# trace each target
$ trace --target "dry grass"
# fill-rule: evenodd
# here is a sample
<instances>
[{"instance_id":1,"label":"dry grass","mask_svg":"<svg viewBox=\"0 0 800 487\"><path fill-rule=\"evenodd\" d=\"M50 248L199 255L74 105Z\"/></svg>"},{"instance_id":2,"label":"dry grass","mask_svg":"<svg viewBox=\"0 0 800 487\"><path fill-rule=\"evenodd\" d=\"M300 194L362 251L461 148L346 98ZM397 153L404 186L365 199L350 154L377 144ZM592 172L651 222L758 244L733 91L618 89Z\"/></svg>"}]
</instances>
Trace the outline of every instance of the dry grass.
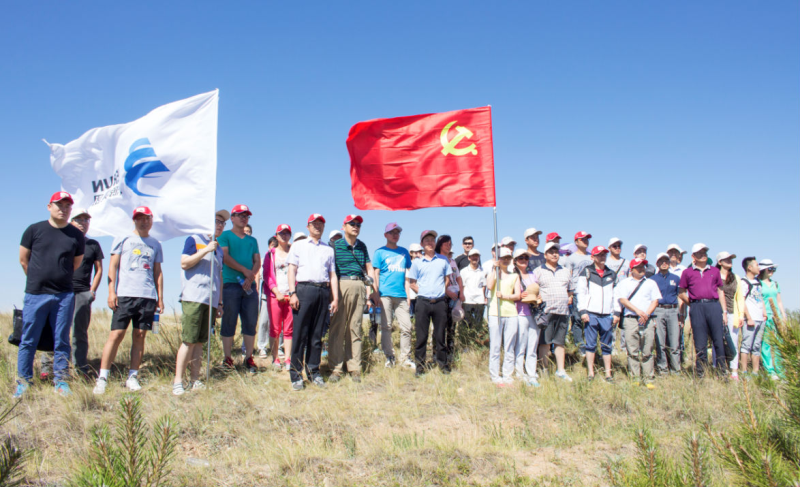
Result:
<instances>
[{"instance_id":1,"label":"dry grass","mask_svg":"<svg viewBox=\"0 0 800 487\"><path fill-rule=\"evenodd\" d=\"M517 386L498 390L487 377L488 352L480 349L463 354L450 377L434 371L418 381L408 369L383 369L383 355L369 356L371 369L360 385L346 379L321 391L311 387L300 393L290 392L289 374L269 371L265 361L259 374L213 370L209 389L176 397L171 394L172 371L179 326L162 320L161 334L148 336L145 363L141 371L143 406L150 421L165 413L175 418L181 432L171 485L405 486L444 485L606 485L599 464L608 457L625 456L632 451L632 431L645 423L660 443L678 453L684 433L699 429L699 422L710 420L723 429L736 420L736 405L740 400L738 386L714 380L695 381L688 377L658 379L654 392L630 384L618 368L616 385L585 381L585 367L574 364L570 372L576 381L569 385L544 378L540 389ZM89 432L93 426L114 421L123 389L120 369L112 378L107 394L99 398L92 395L92 384L73 381L73 396L65 399L54 395L51 386L43 385L33 388L18 409L21 414L7 426L32 453L27 464L27 482L36 485L63 484L77 463L86 457ZM8 399L15 376L16 348L3 341L0 354L0 379ZM92 325L90 354L96 367L111 316L98 312ZM129 337L121 347L116 364L127 365ZM5 338L11 326L9 315L0 315L0 330ZM219 344L215 344L212 355L218 364Z\"/></svg>"}]
</instances>

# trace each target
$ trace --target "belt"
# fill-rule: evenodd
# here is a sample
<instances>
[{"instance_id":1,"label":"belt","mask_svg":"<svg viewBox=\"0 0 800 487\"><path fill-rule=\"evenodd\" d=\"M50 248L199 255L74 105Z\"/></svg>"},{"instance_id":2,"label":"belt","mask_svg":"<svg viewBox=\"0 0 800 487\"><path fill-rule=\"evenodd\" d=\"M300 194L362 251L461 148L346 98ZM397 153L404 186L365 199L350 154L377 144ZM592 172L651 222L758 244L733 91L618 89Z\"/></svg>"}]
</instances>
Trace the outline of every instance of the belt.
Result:
<instances>
[{"instance_id":1,"label":"belt","mask_svg":"<svg viewBox=\"0 0 800 487\"><path fill-rule=\"evenodd\" d=\"M434 304L440 302L442 302L446 300L446 296L438 297L440 298L435 298L433 299L421 296L417 296L417 300L421 300L425 302L429 302L430 304Z\"/></svg>"},{"instance_id":2,"label":"belt","mask_svg":"<svg viewBox=\"0 0 800 487\"><path fill-rule=\"evenodd\" d=\"M659 304L657 308L670 309L678 308L680 306L676 304L670 305L663 305Z\"/></svg>"},{"instance_id":3,"label":"belt","mask_svg":"<svg viewBox=\"0 0 800 487\"><path fill-rule=\"evenodd\" d=\"M363 277L361 276L342 276L337 279L341 280L363 280Z\"/></svg>"},{"instance_id":4,"label":"belt","mask_svg":"<svg viewBox=\"0 0 800 487\"><path fill-rule=\"evenodd\" d=\"M719 299L717 298L715 299L692 299L691 298L690 303L714 303L719 301Z\"/></svg>"},{"instance_id":5,"label":"belt","mask_svg":"<svg viewBox=\"0 0 800 487\"><path fill-rule=\"evenodd\" d=\"M320 288L328 288L331 284L327 282L322 282L316 283L318 282L303 281L305 282L298 282L297 285L308 285Z\"/></svg>"}]
</instances>

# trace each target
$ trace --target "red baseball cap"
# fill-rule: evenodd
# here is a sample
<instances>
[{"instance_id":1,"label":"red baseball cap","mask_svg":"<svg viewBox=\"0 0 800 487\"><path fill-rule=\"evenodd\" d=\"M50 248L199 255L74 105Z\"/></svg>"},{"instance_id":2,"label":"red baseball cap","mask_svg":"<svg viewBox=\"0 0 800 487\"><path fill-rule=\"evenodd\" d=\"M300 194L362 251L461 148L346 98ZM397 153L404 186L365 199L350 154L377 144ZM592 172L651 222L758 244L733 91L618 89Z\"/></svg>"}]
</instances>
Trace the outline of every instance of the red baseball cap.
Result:
<instances>
[{"instance_id":1,"label":"red baseball cap","mask_svg":"<svg viewBox=\"0 0 800 487\"><path fill-rule=\"evenodd\" d=\"M575 234L574 239L575 240L587 238L592 238L592 235L588 233L583 231L580 231Z\"/></svg>"},{"instance_id":2,"label":"red baseball cap","mask_svg":"<svg viewBox=\"0 0 800 487\"><path fill-rule=\"evenodd\" d=\"M283 232L281 231L287 230L291 233L292 232L291 227L287 224L279 224L277 228L275 233L277 234Z\"/></svg>"},{"instance_id":3,"label":"red baseball cap","mask_svg":"<svg viewBox=\"0 0 800 487\"><path fill-rule=\"evenodd\" d=\"M132 217L133 218L135 219L137 215L144 215L153 216L153 214L149 207L143 206L141 206L134 209Z\"/></svg>"},{"instance_id":4,"label":"red baseball cap","mask_svg":"<svg viewBox=\"0 0 800 487\"><path fill-rule=\"evenodd\" d=\"M309 224L316 220L319 220L326 224L326 221L324 217L320 214L315 213L311 215L310 215L307 222Z\"/></svg>"},{"instance_id":5,"label":"red baseball cap","mask_svg":"<svg viewBox=\"0 0 800 487\"><path fill-rule=\"evenodd\" d=\"M552 232L546 235L546 242L549 242L557 238L561 238L559 234L556 232Z\"/></svg>"},{"instance_id":6,"label":"red baseball cap","mask_svg":"<svg viewBox=\"0 0 800 487\"><path fill-rule=\"evenodd\" d=\"M648 264L648 261L645 259L632 259L630 263L630 268L632 269L639 266Z\"/></svg>"},{"instance_id":7,"label":"red baseball cap","mask_svg":"<svg viewBox=\"0 0 800 487\"><path fill-rule=\"evenodd\" d=\"M249 215L252 215L252 213L247 205L239 204L235 205L231 211L232 216L233 215L239 213L245 213Z\"/></svg>"},{"instance_id":8,"label":"red baseball cap","mask_svg":"<svg viewBox=\"0 0 800 487\"><path fill-rule=\"evenodd\" d=\"M609 252L610 251L606 248L602 246L596 246L591 250L591 255L594 256Z\"/></svg>"},{"instance_id":9,"label":"red baseball cap","mask_svg":"<svg viewBox=\"0 0 800 487\"><path fill-rule=\"evenodd\" d=\"M64 200L68 200L71 202L70 203L74 204L74 201L71 195L67 192L62 191L58 191L53 194L50 199L49 203L53 203L58 202Z\"/></svg>"},{"instance_id":10,"label":"red baseball cap","mask_svg":"<svg viewBox=\"0 0 800 487\"><path fill-rule=\"evenodd\" d=\"M352 214L345 216L343 224L346 224L354 220L360 222L358 223L363 223L363 219L361 216L353 214Z\"/></svg>"}]
</instances>

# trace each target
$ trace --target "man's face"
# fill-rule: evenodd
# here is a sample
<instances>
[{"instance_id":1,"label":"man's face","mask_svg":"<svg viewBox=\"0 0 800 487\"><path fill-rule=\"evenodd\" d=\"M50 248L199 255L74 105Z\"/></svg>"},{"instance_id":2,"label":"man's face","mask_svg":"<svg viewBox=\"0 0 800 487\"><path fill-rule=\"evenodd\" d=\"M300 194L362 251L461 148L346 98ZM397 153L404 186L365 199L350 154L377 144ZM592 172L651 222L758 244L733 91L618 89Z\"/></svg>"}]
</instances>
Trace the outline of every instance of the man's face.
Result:
<instances>
[{"instance_id":1,"label":"man's face","mask_svg":"<svg viewBox=\"0 0 800 487\"><path fill-rule=\"evenodd\" d=\"M752 274L757 275L759 274L759 269L757 261L755 259L751 261L750 261L747 267L747 271L751 272Z\"/></svg>"},{"instance_id":2,"label":"man's face","mask_svg":"<svg viewBox=\"0 0 800 487\"><path fill-rule=\"evenodd\" d=\"M559 257L559 250L554 247L545 252L545 256L546 262L552 266L554 266L558 263Z\"/></svg>"},{"instance_id":3,"label":"man's face","mask_svg":"<svg viewBox=\"0 0 800 487\"><path fill-rule=\"evenodd\" d=\"M90 224L90 219L91 219L88 215L84 214L82 215L78 215L77 217L73 218L71 222L73 226L77 228L85 235L88 231Z\"/></svg>"},{"instance_id":4,"label":"man's face","mask_svg":"<svg viewBox=\"0 0 800 487\"><path fill-rule=\"evenodd\" d=\"M587 236L586 238L580 238L575 240L575 244L579 249L585 251L589 246L590 240Z\"/></svg>"},{"instance_id":5,"label":"man's face","mask_svg":"<svg viewBox=\"0 0 800 487\"><path fill-rule=\"evenodd\" d=\"M226 221L217 216L215 219L215 237L219 237L224 230L225 229Z\"/></svg>"},{"instance_id":6,"label":"man's face","mask_svg":"<svg viewBox=\"0 0 800 487\"><path fill-rule=\"evenodd\" d=\"M291 239L291 231L287 229L284 229L276 235L276 237L280 243L289 243Z\"/></svg>"},{"instance_id":7,"label":"man's face","mask_svg":"<svg viewBox=\"0 0 800 487\"><path fill-rule=\"evenodd\" d=\"M616 242L609 247L610 253L616 258L614 259L619 259L621 253L622 245L620 242Z\"/></svg>"},{"instance_id":8,"label":"man's face","mask_svg":"<svg viewBox=\"0 0 800 487\"><path fill-rule=\"evenodd\" d=\"M398 242L400 238L401 234L401 230L396 228L392 230L391 231L384 234L388 243L395 244L395 246Z\"/></svg>"},{"instance_id":9,"label":"man's face","mask_svg":"<svg viewBox=\"0 0 800 487\"><path fill-rule=\"evenodd\" d=\"M148 233L152 227L153 222L153 218L151 215L137 214L134 220L134 224L137 231L141 233Z\"/></svg>"},{"instance_id":10,"label":"man's face","mask_svg":"<svg viewBox=\"0 0 800 487\"><path fill-rule=\"evenodd\" d=\"M346 235L356 237L360 234L361 224L358 220L352 220L344 225L343 229Z\"/></svg>"},{"instance_id":11,"label":"man's face","mask_svg":"<svg viewBox=\"0 0 800 487\"><path fill-rule=\"evenodd\" d=\"M631 270L631 274L634 279L641 279L645 274L645 266L643 265L638 265L640 266L633 267Z\"/></svg>"},{"instance_id":12,"label":"man's face","mask_svg":"<svg viewBox=\"0 0 800 487\"><path fill-rule=\"evenodd\" d=\"M67 200L63 200L56 202L48 204L48 209L50 213L51 218L58 221L66 221L69 219L72 209L73 204Z\"/></svg>"},{"instance_id":13,"label":"man's face","mask_svg":"<svg viewBox=\"0 0 800 487\"><path fill-rule=\"evenodd\" d=\"M325 223L318 219L308 223L307 228L311 237L315 239L319 239L324 231Z\"/></svg>"},{"instance_id":14,"label":"man's face","mask_svg":"<svg viewBox=\"0 0 800 487\"><path fill-rule=\"evenodd\" d=\"M643 248L639 248L634 254L634 257L641 260L645 260L647 256L647 250Z\"/></svg>"},{"instance_id":15,"label":"man's face","mask_svg":"<svg viewBox=\"0 0 800 487\"><path fill-rule=\"evenodd\" d=\"M333 243L334 243L344 237L341 236L343 235L337 234L332 238L329 240Z\"/></svg>"},{"instance_id":16,"label":"man's face","mask_svg":"<svg viewBox=\"0 0 800 487\"><path fill-rule=\"evenodd\" d=\"M245 228L249 221L250 215L244 212L239 212L241 213L236 213L232 215L231 221L233 227L238 229L244 232Z\"/></svg>"},{"instance_id":17,"label":"man's face","mask_svg":"<svg viewBox=\"0 0 800 487\"><path fill-rule=\"evenodd\" d=\"M669 255L671 264L676 266L677 265L682 261L682 253L675 249L671 249L667 251L668 255Z\"/></svg>"},{"instance_id":18,"label":"man's face","mask_svg":"<svg viewBox=\"0 0 800 487\"><path fill-rule=\"evenodd\" d=\"M512 242L505 246L507 248L513 253L515 249L516 243L514 242Z\"/></svg>"},{"instance_id":19,"label":"man's face","mask_svg":"<svg viewBox=\"0 0 800 487\"><path fill-rule=\"evenodd\" d=\"M604 267L607 259L607 254L606 252L602 252L602 253L592 256L593 261L597 267L602 268Z\"/></svg>"},{"instance_id":20,"label":"man's face","mask_svg":"<svg viewBox=\"0 0 800 487\"><path fill-rule=\"evenodd\" d=\"M707 252L706 248L692 254L693 261L698 267L702 267L706 266L708 259Z\"/></svg>"},{"instance_id":21,"label":"man's face","mask_svg":"<svg viewBox=\"0 0 800 487\"><path fill-rule=\"evenodd\" d=\"M465 241L462 244L464 251L465 254L468 254L470 250L472 250L474 246L474 241L470 239Z\"/></svg>"},{"instance_id":22,"label":"man's face","mask_svg":"<svg viewBox=\"0 0 800 487\"><path fill-rule=\"evenodd\" d=\"M539 245L540 244L539 239L539 234L535 234L535 235L528 236L525 240L527 245L530 249L536 249Z\"/></svg>"},{"instance_id":23,"label":"man's face","mask_svg":"<svg viewBox=\"0 0 800 487\"><path fill-rule=\"evenodd\" d=\"M469 260L472 265L476 265L479 264L480 259L480 255L478 254L474 254L469 256Z\"/></svg>"},{"instance_id":24,"label":"man's face","mask_svg":"<svg viewBox=\"0 0 800 487\"><path fill-rule=\"evenodd\" d=\"M660 270L664 271L668 271L670 267L670 259L662 257L662 258L658 260L657 265Z\"/></svg>"},{"instance_id":25,"label":"man's face","mask_svg":"<svg viewBox=\"0 0 800 487\"><path fill-rule=\"evenodd\" d=\"M424 237L421 243L422 247L427 251L433 251L435 248L435 238L434 236L429 234Z\"/></svg>"}]
</instances>

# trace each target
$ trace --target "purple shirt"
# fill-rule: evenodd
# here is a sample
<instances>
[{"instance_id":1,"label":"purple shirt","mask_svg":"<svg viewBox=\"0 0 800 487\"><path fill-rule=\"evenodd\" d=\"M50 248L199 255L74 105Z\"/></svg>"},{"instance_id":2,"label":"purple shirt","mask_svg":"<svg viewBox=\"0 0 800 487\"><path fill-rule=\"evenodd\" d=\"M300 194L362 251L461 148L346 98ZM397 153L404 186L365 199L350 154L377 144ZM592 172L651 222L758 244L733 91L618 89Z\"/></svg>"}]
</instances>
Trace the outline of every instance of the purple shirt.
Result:
<instances>
[{"instance_id":1,"label":"purple shirt","mask_svg":"<svg viewBox=\"0 0 800 487\"><path fill-rule=\"evenodd\" d=\"M693 265L683 271L680 280L679 287L687 290L688 294L690 300L708 299L719 299L718 289L722 288L723 284L721 279L720 272L716 267L708 266L701 271Z\"/></svg>"}]
</instances>

